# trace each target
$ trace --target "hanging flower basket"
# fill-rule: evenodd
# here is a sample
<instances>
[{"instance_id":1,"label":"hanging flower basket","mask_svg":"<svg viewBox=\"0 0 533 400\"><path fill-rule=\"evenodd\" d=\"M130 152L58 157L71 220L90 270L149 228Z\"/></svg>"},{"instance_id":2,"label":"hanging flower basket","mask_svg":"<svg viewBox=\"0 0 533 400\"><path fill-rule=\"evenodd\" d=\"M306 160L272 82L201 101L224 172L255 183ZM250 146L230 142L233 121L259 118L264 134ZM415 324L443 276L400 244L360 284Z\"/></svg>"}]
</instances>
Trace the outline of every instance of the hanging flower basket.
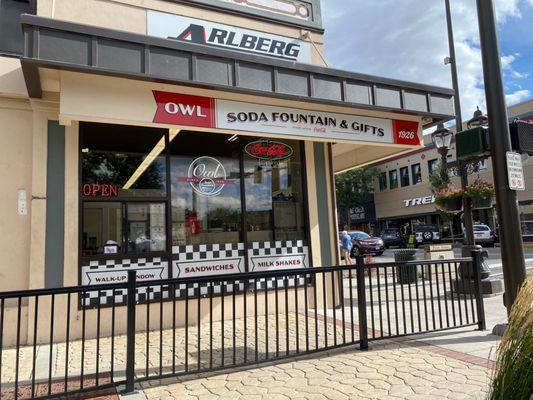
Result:
<instances>
[{"instance_id":1,"label":"hanging flower basket","mask_svg":"<svg viewBox=\"0 0 533 400\"><path fill-rule=\"evenodd\" d=\"M493 185L478 179L471 185L467 186L464 195L472 200L472 209L481 209L492 208L492 199L495 193Z\"/></svg>"},{"instance_id":2,"label":"hanging flower basket","mask_svg":"<svg viewBox=\"0 0 533 400\"><path fill-rule=\"evenodd\" d=\"M486 195L484 196L480 195L478 196L472 197L472 209L487 209L492 208L492 196L490 195Z\"/></svg>"},{"instance_id":3,"label":"hanging flower basket","mask_svg":"<svg viewBox=\"0 0 533 400\"><path fill-rule=\"evenodd\" d=\"M452 213L461 211L462 207L462 199L464 194L463 190L446 187L436 192L435 197L435 202L438 208L444 211Z\"/></svg>"}]
</instances>

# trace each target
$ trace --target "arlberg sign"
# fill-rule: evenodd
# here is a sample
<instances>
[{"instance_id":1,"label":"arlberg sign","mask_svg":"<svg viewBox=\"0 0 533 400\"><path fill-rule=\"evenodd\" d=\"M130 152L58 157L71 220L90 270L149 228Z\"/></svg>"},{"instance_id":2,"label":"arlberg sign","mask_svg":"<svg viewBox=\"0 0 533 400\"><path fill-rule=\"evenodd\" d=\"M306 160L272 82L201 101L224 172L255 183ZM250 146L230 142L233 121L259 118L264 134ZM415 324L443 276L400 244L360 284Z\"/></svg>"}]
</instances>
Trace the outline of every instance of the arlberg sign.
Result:
<instances>
[{"instance_id":1,"label":"arlberg sign","mask_svg":"<svg viewBox=\"0 0 533 400\"><path fill-rule=\"evenodd\" d=\"M420 142L418 137L419 123L415 121L393 120L362 116L322 112L210 98L157 91L153 91L157 107L153 122L175 125L204 127L216 129L288 135L294 135L315 138L334 140L375 142L418 146Z\"/></svg>"},{"instance_id":2,"label":"arlberg sign","mask_svg":"<svg viewBox=\"0 0 533 400\"><path fill-rule=\"evenodd\" d=\"M435 203L435 197L433 196L426 196L424 197L415 198L411 199L403 200L405 207L410 207L415 206L426 205Z\"/></svg>"},{"instance_id":3,"label":"arlberg sign","mask_svg":"<svg viewBox=\"0 0 533 400\"><path fill-rule=\"evenodd\" d=\"M296 39L254 31L192 18L153 11L148 11L147 20L147 34L151 36L181 40L203 45L207 45L283 59L304 63L311 63L311 47L309 43Z\"/></svg>"}]
</instances>

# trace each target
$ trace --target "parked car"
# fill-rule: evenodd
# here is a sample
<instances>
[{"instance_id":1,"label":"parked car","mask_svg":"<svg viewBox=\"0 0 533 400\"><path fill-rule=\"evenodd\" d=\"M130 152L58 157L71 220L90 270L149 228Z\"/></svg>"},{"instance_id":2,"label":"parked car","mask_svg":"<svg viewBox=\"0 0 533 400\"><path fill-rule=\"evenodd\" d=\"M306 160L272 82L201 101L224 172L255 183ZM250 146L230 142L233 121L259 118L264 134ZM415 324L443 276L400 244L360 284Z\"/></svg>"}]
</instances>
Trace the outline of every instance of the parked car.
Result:
<instances>
[{"instance_id":1,"label":"parked car","mask_svg":"<svg viewBox=\"0 0 533 400\"><path fill-rule=\"evenodd\" d=\"M473 229L474 227L474 233L475 243L481 245L485 245L489 247L494 247L496 242L496 238L495 234L489 226L482 224L474 224ZM465 237L463 233L463 242Z\"/></svg>"},{"instance_id":2,"label":"parked car","mask_svg":"<svg viewBox=\"0 0 533 400\"><path fill-rule=\"evenodd\" d=\"M347 233L351 236L353 245L351 255L353 257L360 255L373 254L378 256L382 255L385 250L384 241L379 237L373 237L364 232L360 231L350 231Z\"/></svg>"},{"instance_id":3,"label":"parked car","mask_svg":"<svg viewBox=\"0 0 533 400\"><path fill-rule=\"evenodd\" d=\"M406 247L406 242L405 238L400 229L396 228L385 228L381 233L381 238L384 243L386 249L392 246L397 246L402 248Z\"/></svg>"},{"instance_id":4,"label":"parked car","mask_svg":"<svg viewBox=\"0 0 533 400\"><path fill-rule=\"evenodd\" d=\"M414 234L415 234L414 241L414 247L417 248L421 245L429 243L441 243L441 236L440 231L437 225L429 224L420 224L415 227Z\"/></svg>"}]
</instances>

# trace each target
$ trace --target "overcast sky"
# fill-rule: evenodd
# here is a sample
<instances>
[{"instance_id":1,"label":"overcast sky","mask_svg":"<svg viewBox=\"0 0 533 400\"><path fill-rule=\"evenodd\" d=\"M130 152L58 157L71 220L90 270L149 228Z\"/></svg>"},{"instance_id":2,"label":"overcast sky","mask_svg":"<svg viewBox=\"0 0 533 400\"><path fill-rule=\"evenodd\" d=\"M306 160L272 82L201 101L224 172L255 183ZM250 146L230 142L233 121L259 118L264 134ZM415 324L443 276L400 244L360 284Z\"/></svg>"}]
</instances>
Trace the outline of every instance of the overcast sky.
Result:
<instances>
[{"instance_id":1,"label":"overcast sky","mask_svg":"<svg viewBox=\"0 0 533 400\"><path fill-rule=\"evenodd\" d=\"M326 58L332 67L369 74L442 86L451 87L450 68L442 63L448 52L444 0L321 0L323 21L326 32L325 41ZM499 25L500 43L508 105L530 99L533 95L533 0L495 0ZM475 0L451 0L460 82L460 91L464 120L470 119L477 104L486 111L483 87L483 80Z\"/></svg>"}]
</instances>

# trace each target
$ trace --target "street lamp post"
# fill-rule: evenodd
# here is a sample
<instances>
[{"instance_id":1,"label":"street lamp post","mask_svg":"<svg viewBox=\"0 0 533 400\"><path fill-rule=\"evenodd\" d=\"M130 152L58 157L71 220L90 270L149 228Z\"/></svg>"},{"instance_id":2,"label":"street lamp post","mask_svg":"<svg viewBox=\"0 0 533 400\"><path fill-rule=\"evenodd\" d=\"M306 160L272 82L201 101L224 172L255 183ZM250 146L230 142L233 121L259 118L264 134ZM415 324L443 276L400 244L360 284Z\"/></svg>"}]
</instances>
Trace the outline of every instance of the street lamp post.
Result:
<instances>
[{"instance_id":1,"label":"street lamp post","mask_svg":"<svg viewBox=\"0 0 533 400\"><path fill-rule=\"evenodd\" d=\"M511 151L511 142L507 114L499 48L493 2L492 0L476 0L478 15L480 35L480 44L482 56L486 97L489 125L489 130L498 215L501 241L501 248L505 290L505 305L509 314L519 289L526 277L525 263L516 192L510 189L507 174L506 152Z\"/></svg>"},{"instance_id":2,"label":"street lamp post","mask_svg":"<svg viewBox=\"0 0 533 400\"><path fill-rule=\"evenodd\" d=\"M456 132L462 131L462 117L457 68L452 19L451 13L450 0L445 0L448 38L449 49L450 57L445 59L445 64L451 64L452 83L455 94L454 99L456 127ZM471 201L467 198L463 198L463 221L465 228L465 244L462 250L462 255L466 257L470 256L475 243L472 212ZM461 187L464 191L468 185L468 175L467 166L458 162L458 169L461 181Z\"/></svg>"},{"instance_id":3,"label":"street lamp post","mask_svg":"<svg viewBox=\"0 0 533 400\"><path fill-rule=\"evenodd\" d=\"M450 130L445 128L441 122L438 126L436 131L431 134L432 141L436 148L441 158L440 167L443 172L447 172L447 157L448 151L450 147L453 134Z\"/></svg>"}]
</instances>

